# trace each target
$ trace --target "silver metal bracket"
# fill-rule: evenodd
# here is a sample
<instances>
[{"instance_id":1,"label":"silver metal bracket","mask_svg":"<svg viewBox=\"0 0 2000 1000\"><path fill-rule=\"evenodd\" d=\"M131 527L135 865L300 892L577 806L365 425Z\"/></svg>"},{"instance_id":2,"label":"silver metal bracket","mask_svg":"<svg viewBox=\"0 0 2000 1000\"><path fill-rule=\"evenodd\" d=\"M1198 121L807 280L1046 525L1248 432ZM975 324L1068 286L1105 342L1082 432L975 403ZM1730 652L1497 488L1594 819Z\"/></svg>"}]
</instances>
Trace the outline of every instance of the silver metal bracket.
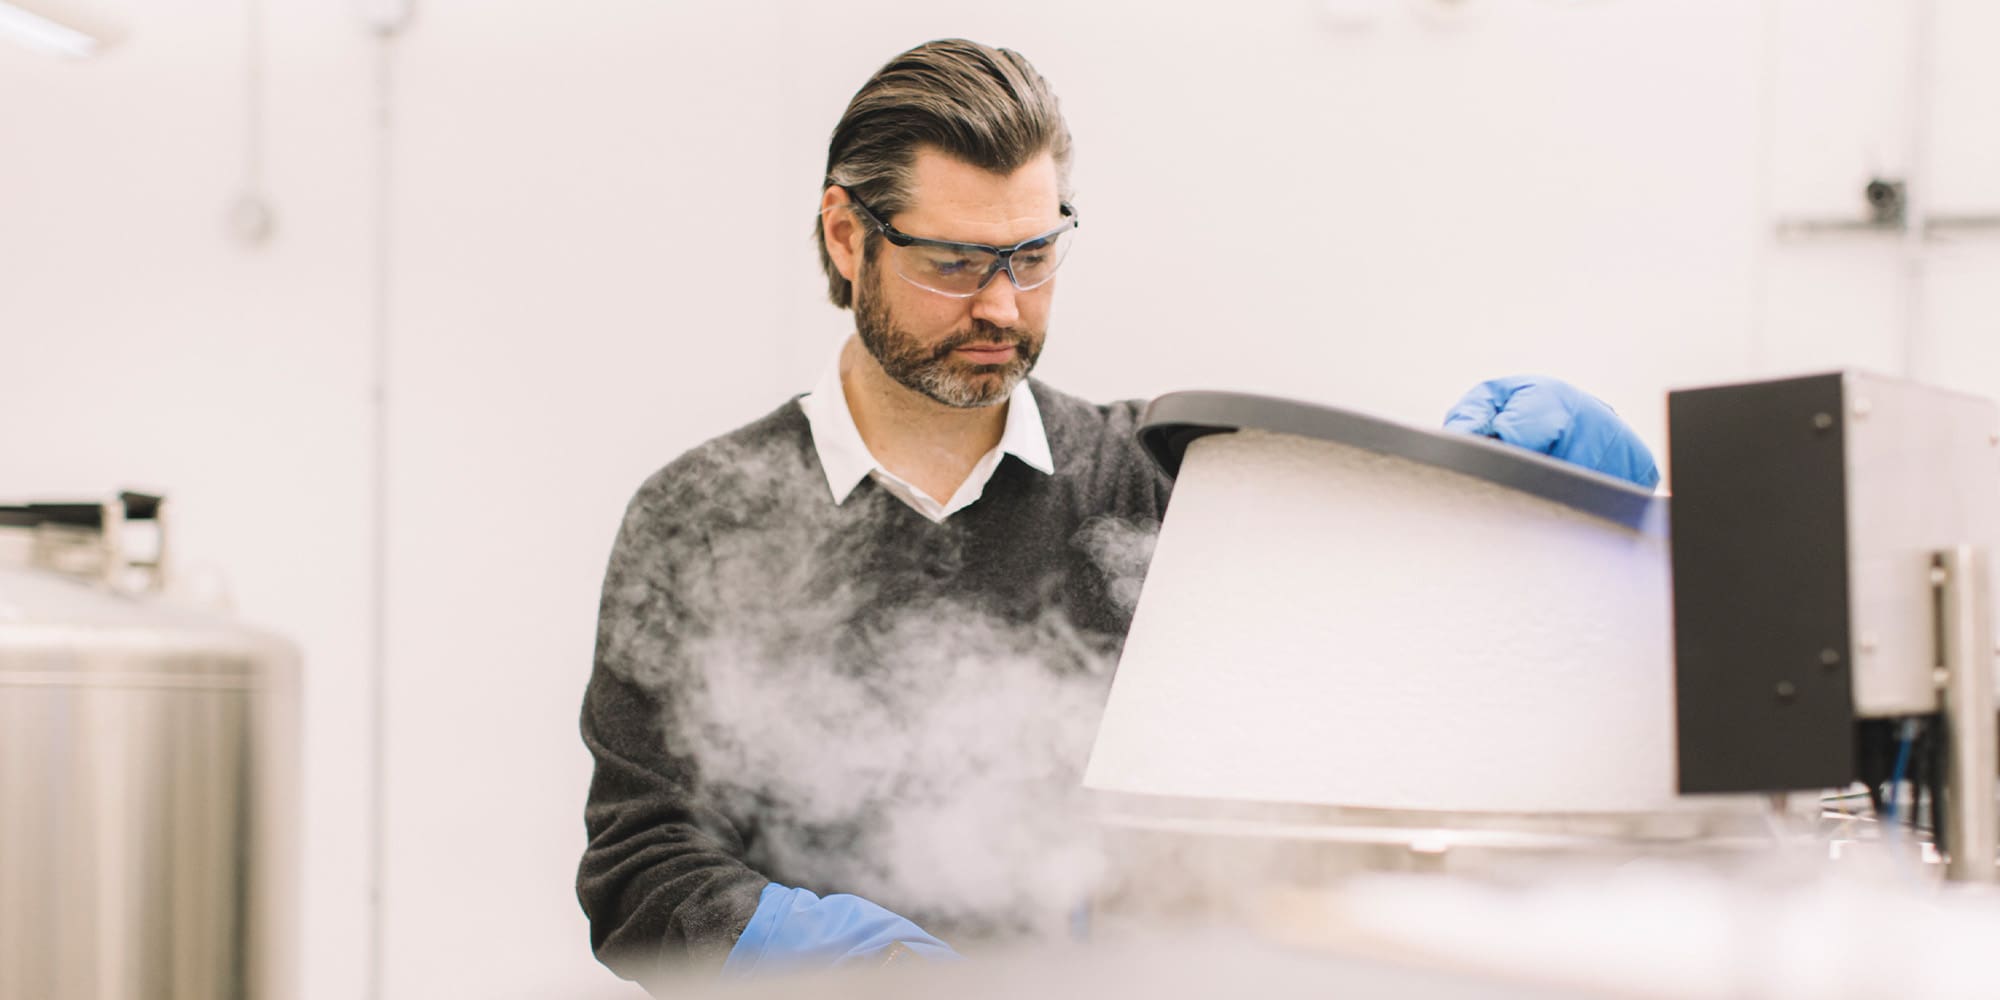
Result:
<instances>
[{"instance_id":1,"label":"silver metal bracket","mask_svg":"<svg viewBox=\"0 0 2000 1000\"><path fill-rule=\"evenodd\" d=\"M2000 214L1988 213L1954 214L1924 213L1920 218L1910 211L1906 182L1902 179L1877 177L1870 180L1863 191L1867 212L1866 217L1824 218L1782 218L1777 221L1776 234L1781 239L1795 239L1840 234L1892 234L1903 236L1914 234L1926 240L1947 236L1954 233L2000 231Z\"/></svg>"}]
</instances>

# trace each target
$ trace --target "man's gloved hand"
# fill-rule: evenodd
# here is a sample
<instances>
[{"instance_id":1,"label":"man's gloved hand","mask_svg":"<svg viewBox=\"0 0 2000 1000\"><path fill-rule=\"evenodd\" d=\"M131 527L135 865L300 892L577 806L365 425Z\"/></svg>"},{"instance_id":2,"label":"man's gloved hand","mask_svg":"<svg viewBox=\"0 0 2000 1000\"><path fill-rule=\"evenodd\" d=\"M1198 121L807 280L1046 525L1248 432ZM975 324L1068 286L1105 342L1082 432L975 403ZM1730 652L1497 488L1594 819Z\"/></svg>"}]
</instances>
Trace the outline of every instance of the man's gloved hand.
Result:
<instances>
[{"instance_id":1,"label":"man's gloved hand","mask_svg":"<svg viewBox=\"0 0 2000 1000\"><path fill-rule=\"evenodd\" d=\"M1504 442L1626 480L1651 490L1661 477L1650 450L1607 404L1558 379L1536 376L1518 376L1485 381L1467 392L1445 417L1444 429L1496 438Z\"/></svg>"},{"instance_id":2,"label":"man's gloved hand","mask_svg":"<svg viewBox=\"0 0 2000 1000\"><path fill-rule=\"evenodd\" d=\"M807 890L770 883L763 889L758 907L724 963L724 976L746 976L775 971L823 968L849 962L882 960L896 944L925 959L958 959L957 953L910 921L859 896L835 894L822 898Z\"/></svg>"}]
</instances>

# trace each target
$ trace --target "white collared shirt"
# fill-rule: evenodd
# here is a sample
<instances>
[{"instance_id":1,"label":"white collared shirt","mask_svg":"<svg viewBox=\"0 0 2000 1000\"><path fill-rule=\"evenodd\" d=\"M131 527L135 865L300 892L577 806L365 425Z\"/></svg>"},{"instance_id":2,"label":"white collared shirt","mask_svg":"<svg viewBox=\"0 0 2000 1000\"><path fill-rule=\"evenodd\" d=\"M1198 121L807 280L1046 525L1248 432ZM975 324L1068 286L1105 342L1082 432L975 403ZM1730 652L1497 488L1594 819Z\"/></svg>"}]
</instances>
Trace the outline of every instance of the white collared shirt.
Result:
<instances>
[{"instance_id":1,"label":"white collared shirt","mask_svg":"<svg viewBox=\"0 0 2000 1000\"><path fill-rule=\"evenodd\" d=\"M943 504L883 467L868 449L853 418L843 391L837 357L813 390L798 401L809 423L815 448L834 504L842 504L864 478L873 477L883 488L933 522L940 522L978 500L1004 455L1011 454L1047 476L1054 473L1053 460L1038 405L1026 380L1018 384L1009 397L1003 434L998 444L981 458L954 494Z\"/></svg>"}]
</instances>

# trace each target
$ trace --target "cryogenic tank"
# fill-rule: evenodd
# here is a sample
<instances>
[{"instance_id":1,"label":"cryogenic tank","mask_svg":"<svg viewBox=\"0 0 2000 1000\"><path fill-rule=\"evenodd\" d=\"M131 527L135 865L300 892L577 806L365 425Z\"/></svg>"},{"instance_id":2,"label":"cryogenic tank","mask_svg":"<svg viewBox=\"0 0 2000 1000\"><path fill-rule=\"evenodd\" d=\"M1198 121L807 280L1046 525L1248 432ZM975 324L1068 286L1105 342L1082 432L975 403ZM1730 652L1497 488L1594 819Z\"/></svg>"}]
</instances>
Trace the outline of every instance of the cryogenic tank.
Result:
<instances>
[{"instance_id":1,"label":"cryogenic tank","mask_svg":"<svg viewBox=\"0 0 2000 1000\"><path fill-rule=\"evenodd\" d=\"M1412 427L1329 407L1227 393L1175 393L1152 403L1140 432L1151 453L1178 479L1085 776L1122 855L1221 856L1232 887L1250 866L1327 875L1376 870L1483 870L1517 860L1768 846L1761 801L1679 797L1675 784L1671 606L1665 499L1611 478L1482 438Z\"/></svg>"},{"instance_id":2,"label":"cryogenic tank","mask_svg":"<svg viewBox=\"0 0 2000 1000\"><path fill-rule=\"evenodd\" d=\"M271 1000L291 995L295 895L297 653L280 638L113 583L129 577L117 543L129 506L114 502L93 518L88 504L0 509L0 998L28 1000Z\"/></svg>"}]
</instances>

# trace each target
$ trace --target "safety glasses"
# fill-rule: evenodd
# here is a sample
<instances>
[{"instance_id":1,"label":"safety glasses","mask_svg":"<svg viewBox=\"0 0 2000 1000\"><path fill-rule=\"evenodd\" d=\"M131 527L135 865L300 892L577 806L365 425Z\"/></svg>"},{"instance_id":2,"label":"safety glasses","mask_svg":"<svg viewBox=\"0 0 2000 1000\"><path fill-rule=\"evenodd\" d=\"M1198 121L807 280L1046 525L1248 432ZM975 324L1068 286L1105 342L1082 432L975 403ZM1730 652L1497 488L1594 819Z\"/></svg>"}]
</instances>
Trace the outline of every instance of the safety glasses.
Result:
<instances>
[{"instance_id":1,"label":"safety glasses","mask_svg":"<svg viewBox=\"0 0 2000 1000\"><path fill-rule=\"evenodd\" d=\"M1017 289L1027 291L1049 282L1076 242L1079 222L1073 206L1061 204L1062 223L1049 231L1008 247L913 237L890 226L865 205L851 189L845 189L861 217L882 234L888 245L883 252L891 268L903 279L916 286L948 297L965 298L978 294L1002 271Z\"/></svg>"}]
</instances>

